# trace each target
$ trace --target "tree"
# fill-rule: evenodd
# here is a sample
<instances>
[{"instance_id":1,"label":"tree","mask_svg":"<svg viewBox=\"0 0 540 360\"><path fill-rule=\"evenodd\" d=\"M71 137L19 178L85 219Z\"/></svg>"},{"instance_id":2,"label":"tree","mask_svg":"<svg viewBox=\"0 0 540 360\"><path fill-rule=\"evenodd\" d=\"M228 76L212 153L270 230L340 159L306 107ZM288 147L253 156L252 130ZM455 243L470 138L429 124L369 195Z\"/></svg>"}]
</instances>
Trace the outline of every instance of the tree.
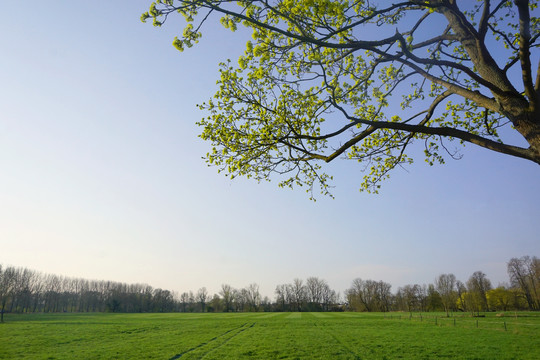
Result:
<instances>
[{"instance_id":1,"label":"tree","mask_svg":"<svg viewBox=\"0 0 540 360\"><path fill-rule=\"evenodd\" d=\"M3 268L0 264L0 323L4 323L4 314L6 307L8 303L13 301L14 290L16 285L16 276L17 270L12 267L7 267Z\"/></svg>"},{"instance_id":2,"label":"tree","mask_svg":"<svg viewBox=\"0 0 540 360\"><path fill-rule=\"evenodd\" d=\"M321 306L323 302L323 297L324 293L328 286L325 280L314 277L310 277L306 279L306 284L305 286L306 290L306 294L308 305L310 311L319 311L323 308Z\"/></svg>"},{"instance_id":3,"label":"tree","mask_svg":"<svg viewBox=\"0 0 540 360\"><path fill-rule=\"evenodd\" d=\"M292 303L294 304L295 310L299 312L303 310L303 305L307 302L306 295L306 288L304 285L302 280L298 278L295 278L290 286L290 289L292 297Z\"/></svg>"},{"instance_id":4,"label":"tree","mask_svg":"<svg viewBox=\"0 0 540 360\"><path fill-rule=\"evenodd\" d=\"M420 300L418 295L420 286L417 284L412 285L406 285L402 288L398 289L398 292L401 292L406 306L406 310L409 312L416 311L420 310Z\"/></svg>"},{"instance_id":5,"label":"tree","mask_svg":"<svg viewBox=\"0 0 540 360\"><path fill-rule=\"evenodd\" d=\"M351 288L347 290L346 294L349 305L354 311L365 311L369 312L374 311L383 311L385 312L390 310L391 298L392 297L390 291L391 285L382 281L364 280L358 278L353 280Z\"/></svg>"},{"instance_id":6,"label":"tree","mask_svg":"<svg viewBox=\"0 0 540 360\"><path fill-rule=\"evenodd\" d=\"M232 306L234 290L230 285L226 284L222 284L220 294L222 297L224 309L225 312L229 312L231 310Z\"/></svg>"},{"instance_id":7,"label":"tree","mask_svg":"<svg viewBox=\"0 0 540 360\"><path fill-rule=\"evenodd\" d=\"M154 306L153 312L173 312L175 303L173 294L168 290L159 289L155 289L153 298Z\"/></svg>"},{"instance_id":8,"label":"tree","mask_svg":"<svg viewBox=\"0 0 540 360\"><path fill-rule=\"evenodd\" d=\"M248 285L246 289L246 295L247 295L246 299L249 307L249 311L258 311L261 301L261 296L259 290L259 285L255 283L251 283L253 284Z\"/></svg>"},{"instance_id":9,"label":"tree","mask_svg":"<svg viewBox=\"0 0 540 360\"><path fill-rule=\"evenodd\" d=\"M249 311L249 296L248 291L245 287L236 291L235 292L234 299L235 297L235 303L236 311Z\"/></svg>"},{"instance_id":10,"label":"tree","mask_svg":"<svg viewBox=\"0 0 540 360\"><path fill-rule=\"evenodd\" d=\"M399 288L396 295L396 299L400 308L409 312L418 311L425 311L428 307L428 295L429 297L428 287L425 285L422 286L418 284L410 285L410 284L403 287Z\"/></svg>"},{"instance_id":11,"label":"tree","mask_svg":"<svg viewBox=\"0 0 540 360\"><path fill-rule=\"evenodd\" d=\"M509 308L513 296L510 290L506 289L503 285L496 288L489 290L486 294L488 302L490 309L494 310L498 310L507 311Z\"/></svg>"},{"instance_id":12,"label":"tree","mask_svg":"<svg viewBox=\"0 0 540 360\"><path fill-rule=\"evenodd\" d=\"M198 290L196 295L196 299L199 303L201 307L201 312L205 312L206 303L208 298L208 293L206 287L203 287Z\"/></svg>"},{"instance_id":13,"label":"tree","mask_svg":"<svg viewBox=\"0 0 540 360\"><path fill-rule=\"evenodd\" d=\"M335 291L331 289L329 285L325 282L322 293L323 309L323 311L330 311L331 304L332 305L336 306L339 302L339 296Z\"/></svg>"},{"instance_id":14,"label":"tree","mask_svg":"<svg viewBox=\"0 0 540 360\"><path fill-rule=\"evenodd\" d=\"M480 311L474 298L474 294L468 291L463 291L465 292L461 292L457 300L457 307L463 311L466 312L470 312L473 317L475 313Z\"/></svg>"},{"instance_id":15,"label":"tree","mask_svg":"<svg viewBox=\"0 0 540 360\"><path fill-rule=\"evenodd\" d=\"M280 284L282 285L277 285L274 294L275 292L276 300L276 305L279 311L285 311L286 309L286 305L289 305L288 298L288 286L285 284Z\"/></svg>"},{"instance_id":16,"label":"tree","mask_svg":"<svg viewBox=\"0 0 540 360\"><path fill-rule=\"evenodd\" d=\"M227 0L158 0L140 17L144 21L152 19L155 26L162 26L177 11L185 17L186 25L182 36L174 38L173 45L181 50L198 42L205 24L220 15L222 25L234 31L241 25L253 33L236 65L229 61L221 64L219 89L212 99L198 107L210 114L198 123L203 128L201 137L214 145L206 160L233 177L240 175L262 180L275 173L286 175L280 186L307 185L310 192L317 183L323 193L328 193L329 175L321 171L321 162L329 162L341 157L357 160L372 170L364 178L360 188L376 192L392 168L413 162L411 145L416 142L424 145L426 160L429 164L444 162L446 157L461 158L459 144L471 143L490 150L540 163L540 72L534 72L532 62L537 62L540 32L539 19L530 13L538 7L538 0L461 1L453 0L368 1L288 0L235 1ZM505 140L510 133L517 133L527 142L527 147Z\"/></svg>"},{"instance_id":17,"label":"tree","mask_svg":"<svg viewBox=\"0 0 540 360\"><path fill-rule=\"evenodd\" d=\"M183 292L180 296L180 302L182 310L182 312L186 312L187 305L189 302L189 295L187 292Z\"/></svg>"},{"instance_id":18,"label":"tree","mask_svg":"<svg viewBox=\"0 0 540 360\"><path fill-rule=\"evenodd\" d=\"M219 312L223 310L223 301L219 296L218 294L214 294L207 308L209 312Z\"/></svg>"},{"instance_id":19,"label":"tree","mask_svg":"<svg viewBox=\"0 0 540 360\"><path fill-rule=\"evenodd\" d=\"M447 316L449 318L449 311L454 308L458 297L456 290L456 278L454 274L442 274L435 280L435 287L441 298L442 303Z\"/></svg>"},{"instance_id":20,"label":"tree","mask_svg":"<svg viewBox=\"0 0 540 360\"><path fill-rule=\"evenodd\" d=\"M269 312L273 310L272 302L268 296L264 296L261 301L261 304L260 304L264 312Z\"/></svg>"},{"instance_id":21,"label":"tree","mask_svg":"<svg viewBox=\"0 0 540 360\"><path fill-rule=\"evenodd\" d=\"M507 265L508 272L512 285L520 289L523 293L528 304L530 310L540 310L540 258L525 256L521 258L512 258Z\"/></svg>"},{"instance_id":22,"label":"tree","mask_svg":"<svg viewBox=\"0 0 540 360\"><path fill-rule=\"evenodd\" d=\"M484 311L489 311L489 305L487 299L487 292L492 289L491 283L484 273L480 271L476 271L471 276L467 282L467 289L470 296L469 304L472 300L474 309L478 312L481 310Z\"/></svg>"},{"instance_id":23,"label":"tree","mask_svg":"<svg viewBox=\"0 0 540 360\"><path fill-rule=\"evenodd\" d=\"M444 306L442 302L442 299L438 291L436 290L435 285L431 284L429 284L427 290L426 306L428 311L440 311L444 309ZM455 308L455 303L454 301L453 308Z\"/></svg>"}]
</instances>

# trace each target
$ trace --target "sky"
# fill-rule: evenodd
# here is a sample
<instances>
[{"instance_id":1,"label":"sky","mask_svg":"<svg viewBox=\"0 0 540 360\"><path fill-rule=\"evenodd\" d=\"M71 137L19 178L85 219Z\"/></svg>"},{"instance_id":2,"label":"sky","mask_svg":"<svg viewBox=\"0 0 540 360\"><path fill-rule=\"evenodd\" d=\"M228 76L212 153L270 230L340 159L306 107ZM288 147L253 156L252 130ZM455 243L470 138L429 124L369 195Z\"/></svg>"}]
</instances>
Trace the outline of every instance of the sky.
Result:
<instances>
[{"instance_id":1,"label":"sky","mask_svg":"<svg viewBox=\"0 0 540 360\"><path fill-rule=\"evenodd\" d=\"M217 25L206 27L200 44L181 53L172 46L174 36L182 33L181 23L174 18L161 29L140 22L140 14L147 10L149 1L111 1L33 1L29 3L3 2L0 8L5 15L0 25L0 258L0 264L18 266L64 276L145 284L182 293L203 287L216 294L224 283L240 288L256 282L262 294L272 298L276 285L316 276L326 280L333 289L342 293L355 278L382 280L392 284L392 292L407 284L430 284L440 273L453 273L464 283L477 269L485 272L494 285L508 281L505 264L513 257L540 256L540 236L537 225L540 218L539 165L468 145L460 161L448 160L446 165L430 167L420 158L406 170L396 169L377 196L359 192L363 167L344 159L324 166L335 177L334 199L318 196L314 203L303 189L279 189L276 181L259 183L241 178L229 179L201 159L211 146L198 138L196 122L206 115L195 107L215 94L219 61L236 58L243 52L249 33L231 33Z\"/></svg>"}]
</instances>

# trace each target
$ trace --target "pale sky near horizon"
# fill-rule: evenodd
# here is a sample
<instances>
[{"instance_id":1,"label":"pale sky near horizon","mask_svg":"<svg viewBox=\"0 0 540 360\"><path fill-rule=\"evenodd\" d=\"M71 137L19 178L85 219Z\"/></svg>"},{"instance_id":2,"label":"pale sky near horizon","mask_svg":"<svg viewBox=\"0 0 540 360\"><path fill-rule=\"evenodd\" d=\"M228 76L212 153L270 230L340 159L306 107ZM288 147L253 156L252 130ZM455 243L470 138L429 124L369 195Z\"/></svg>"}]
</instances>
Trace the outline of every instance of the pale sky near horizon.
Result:
<instances>
[{"instance_id":1,"label":"pale sky near horizon","mask_svg":"<svg viewBox=\"0 0 540 360\"><path fill-rule=\"evenodd\" d=\"M206 287L215 294L224 282L238 288L256 282L264 295L273 298L275 285L292 282L294 278L321 277L342 294L356 277L390 282L394 293L400 285L431 283L440 273L453 273L463 282L476 270L485 272L494 285L508 281L506 262L513 257L540 255L540 237L537 227L540 216L540 165L467 145L460 161L448 160L446 165L429 167L419 158L406 170L396 169L378 196L358 192L362 166L342 160L325 167L335 178L334 200L320 196L312 203L303 189L279 189L276 181L261 183L243 179L230 180L200 159L211 147L197 137L200 130L194 123L205 115L194 106L215 94L219 62L231 58L234 62L248 41L242 32L233 34L218 26L208 27L199 45L180 54L170 43L183 30L175 20L160 29L139 21L150 1L127 1L45 2L31 1L22 8L20 2L2 2L4 17L0 30L0 264L25 267L46 273L94 279L146 284L180 292Z\"/></svg>"}]
</instances>

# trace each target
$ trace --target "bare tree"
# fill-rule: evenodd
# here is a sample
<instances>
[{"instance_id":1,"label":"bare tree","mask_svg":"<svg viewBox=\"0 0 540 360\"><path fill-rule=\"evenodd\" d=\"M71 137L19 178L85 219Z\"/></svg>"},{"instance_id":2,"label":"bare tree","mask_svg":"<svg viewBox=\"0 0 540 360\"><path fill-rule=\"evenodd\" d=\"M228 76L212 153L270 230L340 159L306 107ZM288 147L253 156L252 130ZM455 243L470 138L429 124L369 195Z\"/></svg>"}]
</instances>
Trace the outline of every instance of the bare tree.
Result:
<instances>
[{"instance_id":1,"label":"bare tree","mask_svg":"<svg viewBox=\"0 0 540 360\"><path fill-rule=\"evenodd\" d=\"M237 311L247 311L249 306L249 296L247 288L243 288L238 290L235 292L235 303Z\"/></svg>"},{"instance_id":2,"label":"bare tree","mask_svg":"<svg viewBox=\"0 0 540 360\"><path fill-rule=\"evenodd\" d=\"M186 312L188 303L189 303L189 295L187 292L183 292L180 296L180 305L181 303L182 312Z\"/></svg>"},{"instance_id":3,"label":"bare tree","mask_svg":"<svg viewBox=\"0 0 540 360\"><path fill-rule=\"evenodd\" d=\"M441 274L435 281L435 285L436 289L441 297L442 303L447 316L448 318L450 310L454 308L457 300L456 282L456 278L454 274Z\"/></svg>"},{"instance_id":4,"label":"bare tree","mask_svg":"<svg viewBox=\"0 0 540 360\"><path fill-rule=\"evenodd\" d=\"M222 298L224 307L224 311L227 312L231 311L234 298L233 296L234 294L234 290L230 285L226 284L222 284L221 287L220 294Z\"/></svg>"},{"instance_id":5,"label":"bare tree","mask_svg":"<svg viewBox=\"0 0 540 360\"><path fill-rule=\"evenodd\" d=\"M251 283L253 284L248 285L246 289L246 299L249 307L249 311L258 311L261 301L261 296L259 290L259 285L255 283Z\"/></svg>"},{"instance_id":6,"label":"bare tree","mask_svg":"<svg viewBox=\"0 0 540 360\"><path fill-rule=\"evenodd\" d=\"M320 279L316 277L310 277L306 279L306 293L308 301L312 306L316 309L320 308L323 300L323 291L327 285L325 280Z\"/></svg>"},{"instance_id":7,"label":"bare tree","mask_svg":"<svg viewBox=\"0 0 540 360\"><path fill-rule=\"evenodd\" d=\"M280 284L282 285L277 285L275 291L276 300L275 300L279 310L283 311L287 310L286 305L290 304L288 303L287 290L287 285L285 284Z\"/></svg>"},{"instance_id":8,"label":"bare tree","mask_svg":"<svg viewBox=\"0 0 540 360\"><path fill-rule=\"evenodd\" d=\"M508 272L512 285L520 289L525 297L530 310L540 310L540 259L534 257L524 256L520 258L513 258L509 261L507 266Z\"/></svg>"},{"instance_id":9,"label":"bare tree","mask_svg":"<svg viewBox=\"0 0 540 360\"><path fill-rule=\"evenodd\" d=\"M338 303L338 297L335 291L331 289L329 285L325 283L322 290L322 302L323 310L325 311L329 311L331 305L334 305Z\"/></svg>"},{"instance_id":10,"label":"bare tree","mask_svg":"<svg viewBox=\"0 0 540 360\"><path fill-rule=\"evenodd\" d=\"M198 290L196 295L196 299L200 305L202 313L203 312L205 312L206 303L208 298L208 293L206 287L203 287Z\"/></svg>"},{"instance_id":11,"label":"bare tree","mask_svg":"<svg viewBox=\"0 0 540 360\"><path fill-rule=\"evenodd\" d=\"M420 300L418 296L419 288L418 290L419 284L415 284L413 285L406 285L398 290L402 298L407 311L411 312L420 310Z\"/></svg>"},{"instance_id":12,"label":"bare tree","mask_svg":"<svg viewBox=\"0 0 540 360\"><path fill-rule=\"evenodd\" d=\"M8 267L2 268L2 265L0 263L0 322L4 322L4 313L6 309L7 304L13 301L14 291L16 284L16 269L12 267Z\"/></svg>"},{"instance_id":13,"label":"bare tree","mask_svg":"<svg viewBox=\"0 0 540 360\"><path fill-rule=\"evenodd\" d=\"M366 282L359 278L357 278L352 281L351 289L350 287L346 292L347 300L351 308L356 311L371 311L371 297L369 293L366 288Z\"/></svg>"},{"instance_id":14,"label":"bare tree","mask_svg":"<svg viewBox=\"0 0 540 360\"><path fill-rule=\"evenodd\" d=\"M391 285L381 280L376 283L376 292L377 296L376 296L378 304L378 311L389 312L392 301Z\"/></svg>"},{"instance_id":15,"label":"bare tree","mask_svg":"<svg viewBox=\"0 0 540 360\"><path fill-rule=\"evenodd\" d=\"M358 278L353 280L351 288L346 291L347 298L350 306L357 311L389 311L392 300L391 285L382 281L364 280Z\"/></svg>"},{"instance_id":16,"label":"bare tree","mask_svg":"<svg viewBox=\"0 0 540 360\"><path fill-rule=\"evenodd\" d=\"M303 310L303 306L306 301L306 290L302 280L298 278L295 278L291 286L293 301L296 311L301 311Z\"/></svg>"}]
</instances>

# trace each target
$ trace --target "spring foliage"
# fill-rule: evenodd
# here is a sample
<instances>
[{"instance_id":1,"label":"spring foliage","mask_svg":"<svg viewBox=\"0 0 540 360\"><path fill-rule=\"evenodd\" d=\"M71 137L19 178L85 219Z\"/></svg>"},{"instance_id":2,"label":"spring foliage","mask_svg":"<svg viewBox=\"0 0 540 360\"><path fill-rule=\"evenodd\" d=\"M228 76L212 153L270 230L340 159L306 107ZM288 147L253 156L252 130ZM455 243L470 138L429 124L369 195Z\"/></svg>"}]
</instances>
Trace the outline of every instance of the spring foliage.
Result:
<instances>
[{"instance_id":1,"label":"spring foliage","mask_svg":"<svg viewBox=\"0 0 540 360\"><path fill-rule=\"evenodd\" d=\"M205 156L207 161L233 177L240 175L266 181L274 172L283 175L280 186L306 186L311 193L316 184L327 195L331 176L322 171L321 164L340 158L354 159L364 164L367 170L360 189L376 192L391 169L413 162L411 144L421 143L428 164L443 163L447 157L460 158L461 144L472 143L488 149L540 163L540 75L535 81L532 67L540 33L539 19L534 16L539 1L465 1L449 0L378 1L318 0L231 1L218 0L195 1L157 0L142 17L143 22L150 19L159 27L174 13L182 14L186 23L183 33L174 39L173 44L180 52L198 43L206 22L215 20L214 14L219 14L221 25L233 31L242 26L251 30L252 36L236 62L221 62L217 93L199 107L209 115L197 123L203 128L201 138L212 142L212 150ZM505 143L502 134L516 131L526 140L528 148Z\"/></svg>"}]
</instances>

